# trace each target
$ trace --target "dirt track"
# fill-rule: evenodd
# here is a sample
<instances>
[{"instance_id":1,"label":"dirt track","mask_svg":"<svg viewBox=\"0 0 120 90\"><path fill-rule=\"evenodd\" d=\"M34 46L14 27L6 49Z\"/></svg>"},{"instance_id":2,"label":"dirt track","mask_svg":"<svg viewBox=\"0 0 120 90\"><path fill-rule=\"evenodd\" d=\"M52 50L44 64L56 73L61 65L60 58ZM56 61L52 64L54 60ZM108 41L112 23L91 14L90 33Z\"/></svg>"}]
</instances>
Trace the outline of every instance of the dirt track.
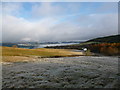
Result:
<instances>
[{"instance_id":1,"label":"dirt track","mask_svg":"<svg viewBox=\"0 0 120 90\"><path fill-rule=\"evenodd\" d=\"M45 58L39 59L41 58L36 59L36 61L32 62L28 62L10 63L3 63L3 86L1 87L6 88L116 88L118 83L118 77L120 77L118 73L118 58L116 57L102 57L84 56L81 56L79 57L58 58Z\"/></svg>"}]
</instances>

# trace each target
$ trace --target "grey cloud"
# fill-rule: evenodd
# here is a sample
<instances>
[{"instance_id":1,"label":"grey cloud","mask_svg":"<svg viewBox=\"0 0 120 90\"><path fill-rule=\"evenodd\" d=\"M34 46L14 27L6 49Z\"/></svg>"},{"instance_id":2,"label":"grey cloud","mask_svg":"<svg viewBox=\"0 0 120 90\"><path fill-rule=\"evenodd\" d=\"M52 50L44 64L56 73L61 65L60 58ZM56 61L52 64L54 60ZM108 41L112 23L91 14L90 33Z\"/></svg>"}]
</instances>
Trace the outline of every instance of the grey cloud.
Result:
<instances>
[{"instance_id":1,"label":"grey cloud","mask_svg":"<svg viewBox=\"0 0 120 90\"><path fill-rule=\"evenodd\" d=\"M104 12L105 13L109 11L112 12L110 11L114 12L118 12L118 2L108 2L110 3L107 2L105 3L102 4L104 5L100 5L102 6L98 8L96 12L101 13L102 12L103 13Z\"/></svg>"},{"instance_id":2,"label":"grey cloud","mask_svg":"<svg viewBox=\"0 0 120 90\"><path fill-rule=\"evenodd\" d=\"M26 39L24 38L28 38L31 40L36 41L54 41L75 40L75 39L79 40L83 40L93 38L95 37L108 35L117 34L118 32L117 28L118 24L117 19L118 19L116 14L107 14L103 15L97 14L99 15L95 14L97 15L89 15L84 17L83 15L81 18L81 16L75 19L74 18L74 22L76 21L77 23L78 24L72 22L73 20L73 18L70 22L70 20L56 24L54 24L57 20L53 18L46 18L38 22L30 22L24 19L18 18L11 16L7 16L3 18L3 41L20 41ZM84 22L85 25L81 24Z\"/></svg>"},{"instance_id":3,"label":"grey cloud","mask_svg":"<svg viewBox=\"0 0 120 90\"><path fill-rule=\"evenodd\" d=\"M22 7L22 3L19 2L18 4L18 2L6 3L3 2L2 5L2 14L4 15L8 14L13 15L19 15L21 10L24 9Z\"/></svg>"},{"instance_id":4,"label":"grey cloud","mask_svg":"<svg viewBox=\"0 0 120 90\"><path fill-rule=\"evenodd\" d=\"M62 10L64 10L62 12L66 12L66 9L64 9L58 5L56 6L54 6L50 3L42 3L42 6L38 5L33 6L33 8L32 12L34 12L34 15L38 14L38 18L41 14L41 16L45 16L43 18L38 20L35 22L29 21L21 17L17 17L10 14L9 13L13 13L14 9L10 11L8 7L8 12L6 7L6 14L3 16L2 21L3 31L2 29L3 42L9 42L28 41L41 41L39 42L46 41L56 41L75 40L86 40L94 38L101 36L111 35L116 34L118 34L118 24L117 19L118 21L118 16L116 13L106 14L94 14L80 15L79 13L75 13L78 7L80 7L80 6L76 4L72 4L68 6L69 8L69 10L72 6L73 5L74 7L72 11L74 12L74 14L67 15L61 14L61 9ZM60 20L62 19L66 19L62 21L60 21ZM72 18L73 16L77 16L73 18ZM18 9L15 9L16 12L17 10ZM75 5L77 6L75 7L74 5ZM20 8L19 6L18 11L19 11L19 7ZM55 15L59 14L58 15L58 16ZM107 5L106 7L108 7ZM48 8L49 6L49 10Z\"/></svg>"},{"instance_id":5,"label":"grey cloud","mask_svg":"<svg viewBox=\"0 0 120 90\"><path fill-rule=\"evenodd\" d=\"M77 13L79 10L80 12L79 7L82 5L80 3L76 3L75 1L75 3L71 3L67 2L67 3L56 2L56 4L55 4L51 2L42 2L37 4L36 4L32 6L32 14L33 16L38 18L39 17L46 17L57 16L66 15L66 14L69 10L69 13ZM61 5L62 3L62 7Z\"/></svg>"}]
</instances>

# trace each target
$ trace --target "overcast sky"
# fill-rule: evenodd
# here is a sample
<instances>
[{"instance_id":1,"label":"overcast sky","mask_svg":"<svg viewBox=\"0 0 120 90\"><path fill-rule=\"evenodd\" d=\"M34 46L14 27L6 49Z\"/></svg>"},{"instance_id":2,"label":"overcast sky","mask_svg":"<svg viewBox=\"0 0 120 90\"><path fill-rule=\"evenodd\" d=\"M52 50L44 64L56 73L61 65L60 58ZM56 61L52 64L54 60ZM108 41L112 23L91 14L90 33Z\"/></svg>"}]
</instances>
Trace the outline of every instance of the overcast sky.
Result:
<instances>
[{"instance_id":1,"label":"overcast sky","mask_svg":"<svg viewBox=\"0 0 120 90\"><path fill-rule=\"evenodd\" d=\"M116 1L116 3L110 2L104 3L106 2L100 2L96 3L92 2L88 3L89 2L82 3L84 2L74 2L76 3L70 2L40 2L36 3L32 2L31 3L25 2L14 2L10 3L2 3L2 30L3 42L10 42L29 41L37 41L41 42L52 41L57 41L76 40L87 40L98 37L112 35L118 34L118 5Z\"/></svg>"}]
</instances>

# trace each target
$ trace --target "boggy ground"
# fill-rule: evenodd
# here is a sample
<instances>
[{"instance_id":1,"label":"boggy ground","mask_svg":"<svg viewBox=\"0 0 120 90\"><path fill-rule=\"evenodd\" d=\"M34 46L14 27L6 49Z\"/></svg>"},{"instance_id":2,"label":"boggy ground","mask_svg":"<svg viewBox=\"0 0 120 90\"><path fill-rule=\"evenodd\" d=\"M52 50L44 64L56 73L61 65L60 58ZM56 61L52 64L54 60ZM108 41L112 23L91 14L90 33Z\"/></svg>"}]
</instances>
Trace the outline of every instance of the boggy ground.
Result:
<instances>
[{"instance_id":1,"label":"boggy ground","mask_svg":"<svg viewBox=\"0 0 120 90\"><path fill-rule=\"evenodd\" d=\"M116 57L107 57L89 56L80 56L78 57L73 57L55 58L36 58L36 60L35 61L27 62L18 62L10 63L12 62L5 63L7 62L2 63L3 77L3 83L2 87L5 88L117 88L118 86L118 79L120 76L120 75L118 72L118 58Z\"/></svg>"}]
</instances>

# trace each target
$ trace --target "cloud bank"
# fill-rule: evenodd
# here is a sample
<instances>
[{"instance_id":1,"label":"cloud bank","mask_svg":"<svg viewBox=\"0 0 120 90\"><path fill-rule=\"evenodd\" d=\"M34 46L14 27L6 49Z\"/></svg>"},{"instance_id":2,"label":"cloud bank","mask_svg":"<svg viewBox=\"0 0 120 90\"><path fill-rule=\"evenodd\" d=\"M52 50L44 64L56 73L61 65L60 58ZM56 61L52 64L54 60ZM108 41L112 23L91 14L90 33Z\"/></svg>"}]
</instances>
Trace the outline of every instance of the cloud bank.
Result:
<instances>
[{"instance_id":1,"label":"cloud bank","mask_svg":"<svg viewBox=\"0 0 120 90\"><path fill-rule=\"evenodd\" d=\"M76 40L86 40L97 37L102 36L117 34L118 34L118 28L117 30L118 24L118 17L117 13L94 13L86 14L82 14L80 13L84 11L81 9L81 2L80 4L72 3L67 4L66 8L64 7L64 3L62 4L45 3L33 4L30 13L33 19L28 19L21 16L19 15L25 13L20 13L24 6L20 3L17 5L12 3L8 4L8 3L3 5L3 9L2 26L2 32L3 42L10 42L29 41L37 41L41 42L50 41L57 41ZM105 10L108 10L107 5L106 7L107 9ZM14 7L15 8L10 8L10 7ZM102 10L99 7L100 11ZM24 11L27 12L27 11L28 10Z\"/></svg>"}]
</instances>

